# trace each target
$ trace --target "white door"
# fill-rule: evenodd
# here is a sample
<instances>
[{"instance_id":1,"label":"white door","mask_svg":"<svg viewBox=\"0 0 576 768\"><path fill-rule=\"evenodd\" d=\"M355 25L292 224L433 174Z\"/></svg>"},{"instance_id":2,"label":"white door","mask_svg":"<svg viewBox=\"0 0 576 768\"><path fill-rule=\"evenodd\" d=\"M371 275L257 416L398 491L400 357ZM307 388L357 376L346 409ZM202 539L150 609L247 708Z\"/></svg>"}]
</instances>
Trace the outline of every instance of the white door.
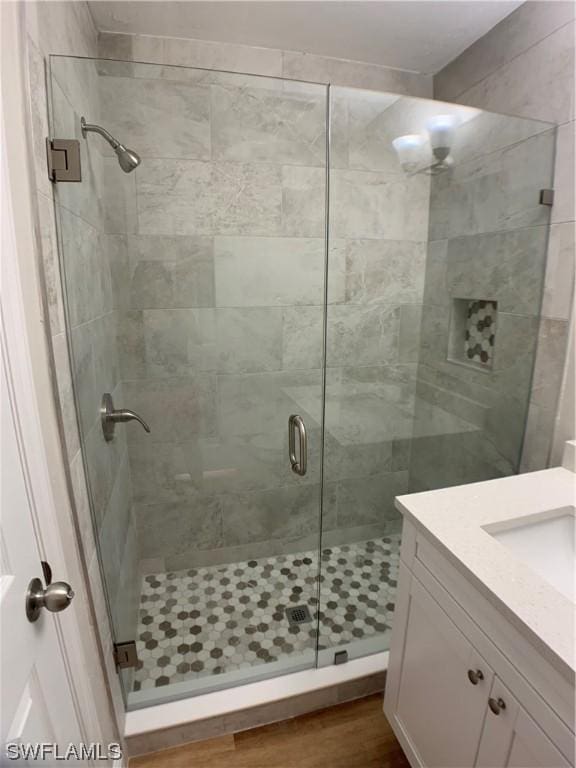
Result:
<instances>
[{"instance_id":1,"label":"white door","mask_svg":"<svg viewBox=\"0 0 576 768\"><path fill-rule=\"evenodd\" d=\"M31 577L42 577L41 563L32 518L24 447L18 437L17 413L6 367L6 351L2 343L1 384L1 441L2 471L0 543L0 609L1 623L0 638L1 680L1 732L3 749L0 765L8 764L12 756L17 754L18 745L58 744L64 752L67 744L78 744L83 740L55 627L55 618L44 610L35 623L28 622L25 612L25 596ZM55 756L46 751L46 763L53 764Z\"/></svg>"},{"instance_id":2,"label":"white door","mask_svg":"<svg viewBox=\"0 0 576 768\"><path fill-rule=\"evenodd\" d=\"M86 735L100 733L89 709L79 703L78 692L82 686L83 701L88 676L82 663L67 653L68 644L79 647L78 628L68 621L65 635L57 616L43 608L34 624L27 619L25 608L26 592L32 578L43 577L40 552L46 549L39 543L57 537L53 516L54 502L46 476L49 457L45 457L30 369L30 349L26 331L13 215L6 160L5 124L0 108L0 173L2 280L0 335L0 430L1 434L0 587L0 765L63 765L55 756L71 755L71 763L93 764L94 760L74 760L83 743L90 742ZM61 572L54 573L55 580L67 578L59 552L59 563L53 563ZM27 759L16 759L19 748L31 747ZM57 548L51 545L47 550L54 552Z\"/></svg>"}]
</instances>

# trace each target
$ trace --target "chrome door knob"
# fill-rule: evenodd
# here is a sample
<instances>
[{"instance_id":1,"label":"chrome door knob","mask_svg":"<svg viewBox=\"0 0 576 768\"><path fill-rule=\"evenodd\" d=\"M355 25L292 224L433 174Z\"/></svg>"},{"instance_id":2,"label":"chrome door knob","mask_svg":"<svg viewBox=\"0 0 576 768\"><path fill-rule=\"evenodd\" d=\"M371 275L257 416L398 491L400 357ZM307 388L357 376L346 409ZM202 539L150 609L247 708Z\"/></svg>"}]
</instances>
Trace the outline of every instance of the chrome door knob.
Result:
<instances>
[{"instance_id":1,"label":"chrome door knob","mask_svg":"<svg viewBox=\"0 0 576 768\"><path fill-rule=\"evenodd\" d=\"M70 604L75 594L68 583L64 582L55 582L50 584L44 589L40 578L33 578L29 585L26 597L26 613L27 617L30 622L35 622L38 618L43 607L51 612L59 612L67 608Z\"/></svg>"}]
</instances>

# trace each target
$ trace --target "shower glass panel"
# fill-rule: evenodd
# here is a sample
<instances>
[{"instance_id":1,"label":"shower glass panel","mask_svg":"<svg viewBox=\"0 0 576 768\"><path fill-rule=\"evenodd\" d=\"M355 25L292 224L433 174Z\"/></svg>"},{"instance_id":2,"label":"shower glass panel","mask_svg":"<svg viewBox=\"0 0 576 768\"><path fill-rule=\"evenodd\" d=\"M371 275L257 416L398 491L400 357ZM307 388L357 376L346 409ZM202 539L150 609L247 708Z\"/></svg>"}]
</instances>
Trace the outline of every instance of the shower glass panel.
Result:
<instances>
[{"instance_id":1,"label":"shower glass panel","mask_svg":"<svg viewBox=\"0 0 576 768\"><path fill-rule=\"evenodd\" d=\"M396 495L501 477L518 472L536 347L546 254L550 208L539 203L540 189L552 186L555 128L549 124L493 114L462 106L390 94L330 87L330 236L326 346L326 375L319 665L335 663L335 652L346 652L349 659L389 648L399 557L401 518L393 503Z\"/></svg>"},{"instance_id":2,"label":"shower glass panel","mask_svg":"<svg viewBox=\"0 0 576 768\"><path fill-rule=\"evenodd\" d=\"M136 640L139 667L121 672L129 708L312 667L316 662L320 506L323 332L325 293L326 87L179 67L57 57L51 58L52 136L80 140L83 182L56 185L69 338L84 463L89 481L94 528L116 642ZM295 474L288 458L288 420L297 413L307 431L307 473ZM99 408L104 393L111 393L115 409L131 409L150 425L148 434L137 421L116 423L113 440L105 441ZM113 142L97 132L81 133L82 116L137 153L142 160L136 169L121 167ZM295 435L297 461L301 461L299 436Z\"/></svg>"},{"instance_id":3,"label":"shower glass panel","mask_svg":"<svg viewBox=\"0 0 576 768\"><path fill-rule=\"evenodd\" d=\"M552 187L555 128L549 124L497 115L466 107L390 94L181 67L64 57L51 57L51 136L80 140L83 182L56 185L60 259L76 411L62 417L80 424L81 446L70 446L73 482L87 472L94 534L115 642L136 641L138 667L120 671L129 709L388 650L394 610L401 522L393 501L396 495L509 475L518 472L534 363L551 208L540 204L540 190ZM151 429L122 413L106 441L99 411L106 392L118 410L132 409ZM303 445L299 424L306 430L307 470L302 475ZM289 460L289 420L292 416L294 458ZM82 135L81 117L93 128Z\"/></svg>"}]
</instances>

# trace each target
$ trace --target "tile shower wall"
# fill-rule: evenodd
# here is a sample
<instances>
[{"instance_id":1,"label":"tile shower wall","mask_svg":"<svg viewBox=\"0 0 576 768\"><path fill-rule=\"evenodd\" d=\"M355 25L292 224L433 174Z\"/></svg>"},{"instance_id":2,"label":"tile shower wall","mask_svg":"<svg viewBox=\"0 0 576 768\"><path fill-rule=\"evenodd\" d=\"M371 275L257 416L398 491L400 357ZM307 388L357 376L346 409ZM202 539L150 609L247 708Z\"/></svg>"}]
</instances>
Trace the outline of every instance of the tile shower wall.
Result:
<instances>
[{"instance_id":1,"label":"tile shower wall","mask_svg":"<svg viewBox=\"0 0 576 768\"><path fill-rule=\"evenodd\" d=\"M539 204L539 190L552 184L555 130L548 124L471 111L457 130L453 153L454 166L451 172L434 177L431 184L429 237L416 394L416 409L410 469L410 486L415 491L479 481L518 471L535 353L546 253L550 209ZM458 325L458 306L481 301L498 305L491 366L467 363L463 355L468 319ZM430 404L442 410L449 418L431 425L429 418Z\"/></svg>"},{"instance_id":2,"label":"tile shower wall","mask_svg":"<svg viewBox=\"0 0 576 768\"><path fill-rule=\"evenodd\" d=\"M276 553L316 543L319 520L319 397L306 403L307 390L320 392L324 270L325 89L321 86L291 88L281 81L139 65L130 68L102 63L100 85L103 123L142 155L142 166L116 190L115 208L127 213L112 224L117 235L115 274L122 291L118 330L124 402L151 423L149 436L135 424L127 427L139 555L143 568L170 569ZM287 418L305 405L311 443L311 472L298 483L287 460ZM171 128L157 130L159 112Z\"/></svg>"},{"instance_id":3,"label":"tile shower wall","mask_svg":"<svg viewBox=\"0 0 576 768\"><path fill-rule=\"evenodd\" d=\"M106 443L102 433L99 410L102 394L109 391L118 405L123 401L117 346L118 302L112 270L118 246L110 227L107 190L121 173L116 163L110 164L102 153L102 140L93 134L83 140L80 130L80 117L84 115L89 122L100 122L98 72L94 62L63 58L52 60L51 81L54 135L80 139L83 184L60 184L55 189L65 277L73 375L78 406L79 423L98 539L116 635L120 638L128 638L134 635L138 606L138 589L136 535L132 514L132 492L125 429L118 429L112 442Z\"/></svg>"},{"instance_id":4,"label":"tile shower wall","mask_svg":"<svg viewBox=\"0 0 576 768\"><path fill-rule=\"evenodd\" d=\"M525 117L555 122L559 125L554 183L557 198L551 212L550 237L542 314L539 329L538 353L522 459L522 470L530 471L545 468L551 459L553 465L559 464L563 440L574 438L574 423L557 424L557 441L551 453L555 417L568 335L568 327L573 309L575 255L574 236L574 156L575 134L574 111L574 3L560 2L526 2L434 77L435 97ZM564 386L564 399L573 399L574 381Z\"/></svg>"},{"instance_id":5,"label":"tile shower wall","mask_svg":"<svg viewBox=\"0 0 576 768\"><path fill-rule=\"evenodd\" d=\"M434 102L423 102L395 95L332 87L330 229L332 240L328 279L326 403L324 487L324 509L334 510L335 532L323 536L323 542L347 543L396 529L400 520L394 508L394 496L408 491L408 465L414 408L415 379L424 277L430 184L427 175L407 176L401 169L391 143L398 134L417 133L435 107Z\"/></svg>"}]
</instances>

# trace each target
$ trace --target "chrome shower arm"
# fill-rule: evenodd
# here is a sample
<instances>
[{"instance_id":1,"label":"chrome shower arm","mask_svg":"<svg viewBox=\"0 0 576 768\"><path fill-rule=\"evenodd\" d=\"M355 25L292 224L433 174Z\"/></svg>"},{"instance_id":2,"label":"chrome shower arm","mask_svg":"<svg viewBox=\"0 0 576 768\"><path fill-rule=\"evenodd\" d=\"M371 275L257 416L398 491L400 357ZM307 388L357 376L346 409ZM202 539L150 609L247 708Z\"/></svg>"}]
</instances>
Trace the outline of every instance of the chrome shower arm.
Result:
<instances>
[{"instance_id":1,"label":"chrome shower arm","mask_svg":"<svg viewBox=\"0 0 576 768\"><path fill-rule=\"evenodd\" d=\"M99 125L87 123L84 117L81 117L81 128L83 137L85 138L87 132L93 132L102 136L110 145L114 149L115 149L123 145L116 139L105 129Z\"/></svg>"}]
</instances>

